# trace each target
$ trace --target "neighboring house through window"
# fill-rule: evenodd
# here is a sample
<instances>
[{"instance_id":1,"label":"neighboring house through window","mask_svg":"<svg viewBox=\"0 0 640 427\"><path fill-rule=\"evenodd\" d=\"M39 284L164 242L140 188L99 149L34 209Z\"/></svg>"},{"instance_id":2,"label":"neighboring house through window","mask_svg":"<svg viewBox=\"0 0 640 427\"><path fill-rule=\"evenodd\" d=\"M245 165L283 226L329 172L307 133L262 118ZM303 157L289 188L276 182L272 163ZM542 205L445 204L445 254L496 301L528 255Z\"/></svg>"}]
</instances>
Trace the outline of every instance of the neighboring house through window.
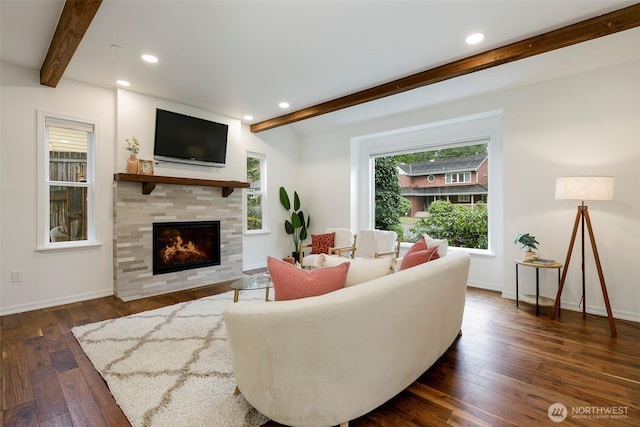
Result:
<instances>
[{"instance_id":1,"label":"neighboring house through window","mask_svg":"<svg viewBox=\"0 0 640 427\"><path fill-rule=\"evenodd\" d=\"M95 244L94 197L94 170L95 124L87 121L59 117L55 115L39 112L39 174L38 221L39 233L38 249L43 250L60 248L81 247Z\"/></svg>"}]
</instances>

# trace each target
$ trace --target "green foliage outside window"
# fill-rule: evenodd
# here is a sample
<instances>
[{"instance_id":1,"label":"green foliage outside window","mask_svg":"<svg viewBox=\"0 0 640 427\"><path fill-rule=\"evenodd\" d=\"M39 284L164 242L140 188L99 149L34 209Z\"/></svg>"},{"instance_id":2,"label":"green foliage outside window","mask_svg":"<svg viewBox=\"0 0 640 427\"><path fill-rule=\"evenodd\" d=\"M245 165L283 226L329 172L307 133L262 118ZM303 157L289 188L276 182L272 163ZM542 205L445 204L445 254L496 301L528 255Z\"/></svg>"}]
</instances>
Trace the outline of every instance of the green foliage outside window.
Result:
<instances>
[{"instance_id":1,"label":"green foliage outside window","mask_svg":"<svg viewBox=\"0 0 640 427\"><path fill-rule=\"evenodd\" d=\"M486 203L478 202L473 206L452 204L448 201L434 201L428 208L428 217L422 219L411 229L411 233L415 236L426 234L439 239L447 239L450 246L467 248L488 249L488 212Z\"/></svg>"},{"instance_id":2,"label":"green foliage outside window","mask_svg":"<svg viewBox=\"0 0 640 427\"><path fill-rule=\"evenodd\" d=\"M255 157L247 156L247 179L250 183L250 187L247 192L247 230L262 230L262 205L261 184L261 159Z\"/></svg>"}]
</instances>

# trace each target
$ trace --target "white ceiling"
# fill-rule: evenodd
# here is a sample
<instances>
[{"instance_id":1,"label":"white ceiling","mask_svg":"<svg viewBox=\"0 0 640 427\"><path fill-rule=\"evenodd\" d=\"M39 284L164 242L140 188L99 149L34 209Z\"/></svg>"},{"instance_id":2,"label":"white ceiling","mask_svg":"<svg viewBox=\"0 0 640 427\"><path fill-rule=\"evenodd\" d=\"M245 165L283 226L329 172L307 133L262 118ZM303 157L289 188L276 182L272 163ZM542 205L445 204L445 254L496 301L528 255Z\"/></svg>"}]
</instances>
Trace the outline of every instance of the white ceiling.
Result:
<instances>
[{"instance_id":1,"label":"white ceiling","mask_svg":"<svg viewBox=\"0 0 640 427\"><path fill-rule=\"evenodd\" d=\"M434 1L307 1L119 0L104 0L64 75L68 78L114 89L116 79L131 81L130 90L195 106L238 119L250 113L257 122L329 100L627 6L637 2L608 0ZM400 112L457 98L640 58L640 29L636 29L448 81L295 124L298 130L308 130ZM0 60L38 70L41 66L63 6L64 0L0 0ZM486 33L485 41L473 48L464 43L466 35L479 31ZM152 53L160 59L159 64L151 65L140 60L141 53ZM286 100L292 105L289 111L281 110L276 104Z\"/></svg>"}]
</instances>

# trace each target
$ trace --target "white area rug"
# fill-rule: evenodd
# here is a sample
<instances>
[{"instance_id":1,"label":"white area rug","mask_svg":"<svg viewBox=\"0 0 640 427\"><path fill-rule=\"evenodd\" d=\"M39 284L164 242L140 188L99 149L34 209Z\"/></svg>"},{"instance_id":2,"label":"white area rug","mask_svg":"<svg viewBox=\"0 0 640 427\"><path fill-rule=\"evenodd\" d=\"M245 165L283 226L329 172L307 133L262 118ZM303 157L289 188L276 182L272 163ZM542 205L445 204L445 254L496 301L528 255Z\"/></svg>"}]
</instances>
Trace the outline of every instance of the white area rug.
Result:
<instances>
[{"instance_id":1,"label":"white area rug","mask_svg":"<svg viewBox=\"0 0 640 427\"><path fill-rule=\"evenodd\" d=\"M233 302L233 291L221 294L116 319L104 321L73 328L72 332L95 367L106 381L118 404L134 427L195 426L259 426L269 420L251 407L241 395L233 396L235 387L223 318L224 309ZM242 292L240 303L265 301L263 292Z\"/></svg>"}]
</instances>

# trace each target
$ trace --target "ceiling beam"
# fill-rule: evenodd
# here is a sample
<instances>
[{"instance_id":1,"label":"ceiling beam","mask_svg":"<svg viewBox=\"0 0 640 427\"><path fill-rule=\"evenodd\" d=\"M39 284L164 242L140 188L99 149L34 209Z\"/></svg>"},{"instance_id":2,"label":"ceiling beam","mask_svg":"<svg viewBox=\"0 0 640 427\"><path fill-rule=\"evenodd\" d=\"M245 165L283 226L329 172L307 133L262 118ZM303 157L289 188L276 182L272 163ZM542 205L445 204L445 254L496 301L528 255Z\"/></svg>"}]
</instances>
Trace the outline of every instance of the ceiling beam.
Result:
<instances>
[{"instance_id":1,"label":"ceiling beam","mask_svg":"<svg viewBox=\"0 0 640 427\"><path fill-rule=\"evenodd\" d=\"M102 0L68 0L66 1L48 51L40 71L40 84L56 88L82 39L102 2Z\"/></svg>"},{"instance_id":2,"label":"ceiling beam","mask_svg":"<svg viewBox=\"0 0 640 427\"><path fill-rule=\"evenodd\" d=\"M459 60L351 94L251 125L250 130L255 133L307 119L414 89L537 55L612 34L640 26L640 3L613 12L567 26L517 42Z\"/></svg>"}]
</instances>

